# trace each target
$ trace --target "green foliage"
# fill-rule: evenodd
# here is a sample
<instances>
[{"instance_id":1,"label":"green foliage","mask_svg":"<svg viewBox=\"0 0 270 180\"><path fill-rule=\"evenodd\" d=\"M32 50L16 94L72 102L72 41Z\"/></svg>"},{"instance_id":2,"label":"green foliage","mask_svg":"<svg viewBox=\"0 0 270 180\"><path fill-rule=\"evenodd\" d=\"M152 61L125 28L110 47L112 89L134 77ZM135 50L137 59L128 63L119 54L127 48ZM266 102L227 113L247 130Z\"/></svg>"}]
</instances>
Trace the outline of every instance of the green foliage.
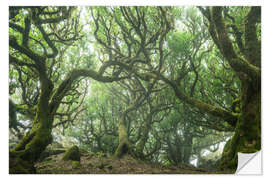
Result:
<instances>
[{"instance_id":1,"label":"green foliage","mask_svg":"<svg viewBox=\"0 0 270 180\"><path fill-rule=\"evenodd\" d=\"M168 45L169 47L173 52L175 56L185 56L190 53L191 49L192 42L193 38L193 35L191 33L185 32L177 32L175 33L171 33L173 34L169 35Z\"/></svg>"},{"instance_id":2,"label":"green foliage","mask_svg":"<svg viewBox=\"0 0 270 180\"><path fill-rule=\"evenodd\" d=\"M79 161L74 161L76 160L72 161L72 168L75 169L79 169L81 166Z\"/></svg>"}]
</instances>

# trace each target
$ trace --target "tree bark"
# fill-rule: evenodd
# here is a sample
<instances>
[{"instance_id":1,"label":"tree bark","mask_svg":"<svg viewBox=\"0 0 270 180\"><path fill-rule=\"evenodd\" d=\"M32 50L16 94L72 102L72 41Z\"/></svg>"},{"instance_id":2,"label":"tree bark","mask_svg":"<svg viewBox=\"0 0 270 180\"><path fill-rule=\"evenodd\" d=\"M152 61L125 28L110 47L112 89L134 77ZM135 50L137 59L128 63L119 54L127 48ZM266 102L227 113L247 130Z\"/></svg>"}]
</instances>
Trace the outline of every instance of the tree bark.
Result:
<instances>
[{"instance_id":1,"label":"tree bark","mask_svg":"<svg viewBox=\"0 0 270 180\"><path fill-rule=\"evenodd\" d=\"M118 134L118 146L114 154L115 157L120 158L124 156L126 154L130 152L131 147L130 143L128 139L128 134L125 119L124 114L120 113L119 117Z\"/></svg>"},{"instance_id":2,"label":"tree bark","mask_svg":"<svg viewBox=\"0 0 270 180\"><path fill-rule=\"evenodd\" d=\"M150 112L150 115L149 113L144 124L144 126L142 130L142 134L140 139L139 140L139 141L136 146L136 154L139 158L143 159L144 157L143 151L146 143L148 139L148 134L151 127L152 119L152 112Z\"/></svg>"},{"instance_id":3,"label":"tree bark","mask_svg":"<svg viewBox=\"0 0 270 180\"><path fill-rule=\"evenodd\" d=\"M45 78L41 78L41 93L35 118L31 129L22 139L19 143L14 149L10 150L10 173L35 173L34 166L33 166L35 161L37 161L41 154L52 141L52 135L51 135L53 120L53 116L51 112L50 113L49 102L50 96L52 92L53 86L51 81ZM29 164L26 167L25 164Z\"/></svg>"},{"instance_id":4,"label":"tree bark","mask_svg":"<svg viewBox=\"0 0 270 180\"><path fill-rule=\"evenodd\" d=\"M237 166L237 159L238 161L237 154L238 152L247 153L253 153L259 151L261 148L261 92L260 88L255 90L251 85L247 83L246 86L247 89L243 88L242 94L242 98L241 102L242 106L241 114L239 115L234 135L230 141L228 141L224 148L224 149L219 167L221 170L228 169L236 170Z\"/></svg>"}]
</instances>

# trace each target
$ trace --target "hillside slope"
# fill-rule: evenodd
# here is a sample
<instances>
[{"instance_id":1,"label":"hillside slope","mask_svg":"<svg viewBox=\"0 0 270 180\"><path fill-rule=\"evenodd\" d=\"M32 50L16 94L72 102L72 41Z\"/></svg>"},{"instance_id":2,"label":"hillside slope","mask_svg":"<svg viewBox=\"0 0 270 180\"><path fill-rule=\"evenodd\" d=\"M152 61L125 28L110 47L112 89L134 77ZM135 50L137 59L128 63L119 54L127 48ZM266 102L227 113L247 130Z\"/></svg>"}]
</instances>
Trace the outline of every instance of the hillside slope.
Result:
<instances>
[{"instance_id":1,"label":"hillside slope","mask_svg":"<svg viewBox=\"0 0 270 180\"><path fill-rule=\"evenodd\" d=\"M38 174L210 174L208 173L215 174L215 173L222 174L227 174L232 172L224 172L208 171L190 166L174 167L176 166L161 166L163 165L143 161L135 159L131 156L127 155L120 159L117 159L113 157L107 157L103 155L95 155L88 153L81 155L80 164L70 160L68 161L63 161L62 158L63 154L53 155L48 157L41 162L37 162L35 166Z\"/></svg>"}]
</instances>

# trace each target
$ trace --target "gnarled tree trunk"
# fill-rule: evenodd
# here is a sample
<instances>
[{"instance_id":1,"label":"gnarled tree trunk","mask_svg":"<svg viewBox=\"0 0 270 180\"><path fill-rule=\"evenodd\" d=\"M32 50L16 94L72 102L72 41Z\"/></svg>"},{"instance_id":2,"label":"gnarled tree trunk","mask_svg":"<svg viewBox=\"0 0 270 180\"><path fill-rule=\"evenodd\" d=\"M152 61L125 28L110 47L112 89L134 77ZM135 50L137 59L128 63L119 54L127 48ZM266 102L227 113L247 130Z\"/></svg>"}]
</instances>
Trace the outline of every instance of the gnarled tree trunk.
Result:
<instances>
[{"instance_id":1,"label":"gnarled tree trunk","mask_svg":"<svg viewBox=\"0 0 270 180\"><path fill-rule=\"evenodd\" d=\"M52 92L52 82L47 79L41 79L41 96L38 104L38 108L36 114L31 130L26 134L15 148L10 151L9 169L10 173L35 173L34 162L37 161L41 154L52 141L52 135L51 135L53 120L53 116L51 111L50 113L49 102L50 96Z\"/></svg>"},{"instance_id":2,"label":"gnarled tree trunk","mask_svg":"<svg viewBox=\"0 0 270 180\"><path fill-rule=\"evenodd\" d=\"M136 146L136 156L142 159L144 158L144 156L143 151L146 143L148 139L148 134L151 127L152 117L152 113L150 113L147 117L143 127L142 130L141 139L140 137L139 141Z\"/></svg>"},{"instance_id":3,"label":"gnarled tree trunk","mask_svg":"<svg viewBox=\"0 0 270 180\"><path fill-rule=\"evenodd\" d=\"M131 147L130 143L128 139L128 134L126 126L125 118L123 114L121 112L119 116L118 134L118 146L115 152L114 156L120 158L126 154L130 151Z\"/></svg>"},{"instance_id":4,"label":"gnarled tree trunk","mask_svg":"<svg viewBox=\"0 0 270 180\"><path fill-rule=\"evenodd\" d=\"M210 11L210 28L209 30L214 41L232 68L236 73L241 81L241 86L240 112L238 115L235 133L231 140L225 146L220 165L220 169L229 169L236 170L237 164L237 152L248 153L253 153L259 151L261 148L261 71L260 67L261 61L261 46L259 38L257 36L257 25L260 23L261 11L260 7L251 7L249 12L245 18L244 27L245 25L244 36L244 43L245 47L240 50L243 55L243 58L237 54L233 46L232 42L228 36L223 16L222 15L222 7L213 7ZM237 44L241 44L240 40L238 40Z\"/></svg>"},{"instance_id":5,"label":"gnarled tree trunk","mask_svg":"<svg viewBox=\"0 0 270 180\"><path fill-rule=\"evenodd\" d=\"M119 113L118 118L119 123L118 126L118 146L114 154L114 156L120 158L126 154L128 153L132 153L131 150L131 145L128 138L128 132L126 124L127 124L126 121L127 114L132 111L137 109L144 100L145 99L141 100L140 98L138 98L134 100L133 104L132 104L126 108L126 109ZM147 97L149 95L148 93Z\"/></svg>"},{"instance_id":6,"label":"gnarled tree trunk","mask_svg":"<svg viewBox=\"0 0 270 180\"><path fill-rule=\"evenodd\" d=\"M223 170L226 169L231 169L236 170L237 166L237 159L238 161L237 154L238 152L247 153L253 153L259 151L261 148L261 91L259 87L255 88L250 84L246 84L243 89L242 93L241 106L241 112L238 118L237 124L236 126L235 133L231 140L227 142L223 152L221 162L219 168Z\"/></svg>"}]
</instances>

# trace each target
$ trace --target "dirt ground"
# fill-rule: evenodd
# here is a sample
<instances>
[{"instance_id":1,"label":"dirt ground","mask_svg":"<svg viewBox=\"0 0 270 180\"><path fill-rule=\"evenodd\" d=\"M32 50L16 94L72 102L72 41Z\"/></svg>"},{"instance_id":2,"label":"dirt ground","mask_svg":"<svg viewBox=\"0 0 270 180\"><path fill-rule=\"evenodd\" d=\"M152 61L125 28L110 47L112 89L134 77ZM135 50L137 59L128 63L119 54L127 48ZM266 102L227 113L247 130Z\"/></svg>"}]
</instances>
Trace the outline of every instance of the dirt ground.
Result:
<instances>
[{"instance_id":1,"label":"dirt ground","mask_svg":"<svg viewBox=\"0 0 270 180\"><path fill-rule=\"evenodd\" d=\"M135 159L131 156L127 155L119 159L112 157L106 157L102 156L94 155L88 153L81 156L80 164L74 162L70 160L66 161L61 160L63 154L55 155L51 156L47 158L41 162L37 162L35 166L38 174L229 174L232 172L226 172L208 171L190 166L183 166L179 167L171 166L163 166L159 164L156 164Z\"/></svg>"}]
</instances>

